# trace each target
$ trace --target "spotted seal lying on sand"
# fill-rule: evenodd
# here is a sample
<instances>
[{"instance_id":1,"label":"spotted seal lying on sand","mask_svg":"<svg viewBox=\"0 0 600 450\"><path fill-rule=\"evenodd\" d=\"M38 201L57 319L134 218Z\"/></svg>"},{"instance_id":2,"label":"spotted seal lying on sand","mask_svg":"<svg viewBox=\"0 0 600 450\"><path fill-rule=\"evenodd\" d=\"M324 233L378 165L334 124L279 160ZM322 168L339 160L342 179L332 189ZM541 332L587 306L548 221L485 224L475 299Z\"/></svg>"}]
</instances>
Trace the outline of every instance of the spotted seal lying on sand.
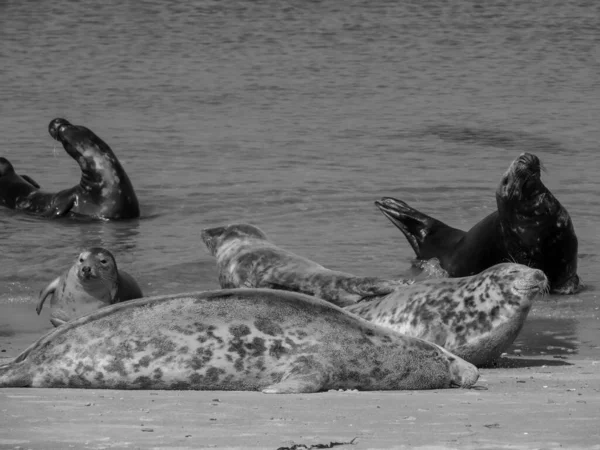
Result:
<instances>
[{"instance_id":1,"label":"spotted seal lying on sand","mask_svg":"<svg viewBox=\"0 0 600 450\"><path fill-rule=\"evenodd\" d=\"M375 202L384 215L404 234L419 259L439 258L442 267L453 277L473 275L500 262L514 262L524 264L544 271L550 282L551 291L562 294L570 294L579 292L581 285L577 270L578 242L570 216L566 210L541 181L541 162L534 154L524 153L514 160L503 176L496 192L497 210L472 227L468 232L453 228L408 206L405 202L389 197Z\"/></svg>"},{"instance_id":2,"label":"spotted seal lying on sand","mask_svg":"<svg viewBox=\"0 0 600 450\"><path fill-rule=\"evenodd\" d=\"M478 366L490 364L500 356L515 340L522 328L535 298L546 293L549 289L547 279L543 272L520 264L502 263L491 267L476 275L468 277L427 280L399 289L388 295L349 306L344 309L375 324L438 344L469 362Z\"/></svg>"},{"instance_id":3,"label":"spotted seal lying on sand","mask_svg":"<svg viewBox=\"0 0 600 450\"><path fill-rule=\"evenodd\" d=\"M123 270L118 270L116 260L110 251L99 247L94 247L82 252L77 258L72 266L62 275L51 282L41 291L36 309L38 316L47 297L52 296L50 301L51 313L51 322L55 327L75 318L82 316L105 306L124 301L143 297L142 291L133 277Z\"/></svg>"},{"instance_id":4,"label":"spotted seal lying on sand","mask_svg":"<svg viewBox=\"0 0 600 450\"><path fill-rule=\"evenodd\" d=\"M0 387L52 387L130 389L260 390L266 393L305 393L331 389L388 390L444 388L455 386L469 387L476 382L479 373L475 367L435 344L402 335L367 322L323 300L296 293L266 289L232 289L145 298L112 305L59 327L38 340L13 361L0 367Z\"/></svg>"},{"instance_id":5,"label":"spotted seal lying on sand","mask_svg":"<svg viewBox=\"0 0 600 450\"><path fill-rule=\"evenodd\" d=\"M505 263L494 266L475 276L460 278L432 279L408 285L401 285L389 292L363 299L352 304L346 302L344 309L382 326L438 344L473 364L480 365L490 363L512 344L523 326L533 301L538 294L547 292L548 286L547 279L542 271L518 264ZM278 288L295 291L301 279L303 291L314 292L327 301L338 305L340 296L333 284L322 290L322 279L307 277L304 267L316 264L279 249L262 237L256 242L247 236L263 232L250 225L232 225L206 230L202 235L211 252L216 255L220 281L230 287L243 287L248 279L252 283L264 286L270 284ZM352 276L345 273L345 279L348 285L353 285Z\"/></svg>"},{"instance_id":6,"label":"spotted seal lying on sand","mask_svg":"<svg viewBox=\"0 0 600 450\"><path fill-rule=\"evenodd\" d=\"M43 192L38 183L25 175L17 175L11 163L5 158L0 158L0 205L13 209L20 210L46 217L81 216L104 219L127 219L139 217L140 213L137 197L128 176L110 147L90 130L82 126L74 125L64 119L58 118L51 121L49 125L49 132L52 137L63 144L64 149L80 166L82 175L78 185L55 193Z\"/></svg>"},{"instance_id":7,"label":"spotted seal lying on sand","mask_svg":"<svg viewBox=\"0 0 600 450\"><path fill-rule=\"evenodd\" d=\"M200 234L211 255L216 257L219 270L219 281L222 288L247 287L280 289L303 293L325 299L339 306L354 304L358 300L388 294L398 287L410 284L413 280L386 280L374 277L358 277L347 273L330 270L310 260L280 248L268 241L266 235L257 227L247 224L233 224L225 226L205 229Z\"/></svg>"}]
</instances>

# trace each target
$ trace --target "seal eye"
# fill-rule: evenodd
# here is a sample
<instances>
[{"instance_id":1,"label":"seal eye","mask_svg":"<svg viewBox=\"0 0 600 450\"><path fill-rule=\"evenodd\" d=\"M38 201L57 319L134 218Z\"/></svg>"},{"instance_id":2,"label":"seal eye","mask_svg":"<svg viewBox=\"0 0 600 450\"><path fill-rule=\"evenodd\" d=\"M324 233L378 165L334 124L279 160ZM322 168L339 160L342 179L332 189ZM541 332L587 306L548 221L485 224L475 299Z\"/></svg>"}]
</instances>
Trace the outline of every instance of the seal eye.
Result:
<instances>
[{"instance_id":1,"label":"seal eye","mask_svg":"<svg viewBox=\"0 0 600 450\"><path fill-rule=\"evenodd\" d=\"M103 264L106 264L107 262L107 260L105 259L103 259L99 261Z\"/></svg>"},{"instance_id":2,"label":"seal eye","mask_svg":"<svg viewBox=\"0 0 600 450\"><path fill-rule=\"evenodd\" d=\"M80 263L83 263L84 261L84 259L80 257L79 260Z\"/></svg>"}]
</instances>

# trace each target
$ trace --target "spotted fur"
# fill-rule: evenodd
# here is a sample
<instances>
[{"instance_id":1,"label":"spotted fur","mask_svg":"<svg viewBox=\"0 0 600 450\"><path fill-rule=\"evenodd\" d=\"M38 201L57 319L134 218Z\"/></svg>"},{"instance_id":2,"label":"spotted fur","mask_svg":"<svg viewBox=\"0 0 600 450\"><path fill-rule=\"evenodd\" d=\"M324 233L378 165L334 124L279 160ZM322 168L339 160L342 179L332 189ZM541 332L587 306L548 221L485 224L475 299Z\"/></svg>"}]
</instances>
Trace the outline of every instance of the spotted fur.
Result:
<instances>
[{"instance_id":1,"label":"spotted fur","mask_svg":"<svg viewBox=\"0 0 600 450\"><path fill-rule=\"evenodd\" d=\"M247 224L234 224L226 226L213 228L203 230L201 236L209 251L216 258L219 271L219 281L222 288L250 287L289 290L319 297L339 306L347 306L366 298L388 294L398 287L412 284L413 280L389 280L373 277L359 277L346 273L328 269L310 260L280 248L268 241L266 235L257 227Z\"/></svg>"},{"instance_id":2,"label":"spotted fur","mask_svg":"<svg viewBox=\"0 0 600 450\"><path fill-rule=\"evenodd\" d=\"M48 284L40 293L36 311L39 316L46 298L51 297L50 304L51 311L50 320L54 326L58 326L68 321L87 314L105 306L132 299L141 298L143 294L139 286L133 277L123 270L118 270L116 260L110 251L99 247L95 247L84 251L77 257L74 263L65 273Z\"/></svg>"},{"instance_id":3,"label":"spotted fur","mask_svg":"<svg viewBox=\"0 0 600 450\"><path fill-rule=\"evenodd\" d=\"M259 390L268 393L296 393L335 389L384 390L444 388L455 386L469 387L477 381L478 373L475 367L436 345L379 327L322 300L296 293L266 289L234 289L144 298L110 306L59 327L33 344L12 362L0 367L0 387L51 387L133 389Z\"/></svg>"},{"instance_id":4,"label":"spotted fur","mask_svg":"<svg viewBox=\"0 0 600 450\"><path fill-rule=\"evenodd\" d=\"M548 291L548 281L543 272L520 264L504 263L489 268L477 275L468 277L429 280L399 289L387 296L349 306L345 309L375 324L438 344L475 365L484 365L493 361L512 344L523 326L535 298Z\"/></svg>"}]
</instances>

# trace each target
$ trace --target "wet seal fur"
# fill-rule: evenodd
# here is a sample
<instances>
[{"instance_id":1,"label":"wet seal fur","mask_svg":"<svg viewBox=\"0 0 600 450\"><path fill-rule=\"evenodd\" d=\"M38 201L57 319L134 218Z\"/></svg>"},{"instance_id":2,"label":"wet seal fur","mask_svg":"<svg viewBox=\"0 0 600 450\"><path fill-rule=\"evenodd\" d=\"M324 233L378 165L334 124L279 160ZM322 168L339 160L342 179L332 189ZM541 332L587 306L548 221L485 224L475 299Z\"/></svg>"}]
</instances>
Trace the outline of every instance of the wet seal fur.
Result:
<instances>
[{"instance_id":1,"label":"wet seal fur","mask_svg":"<svg viewBox=\"0 0 600 450\"><path fill-rule=\"evenodd\" d=\"M330 270L306 258L280 248L269 242L265 234L257 227L247 224L233 224L225 226L205 229L200 234L211 255L216 257L219 274L219 281L222 288L252 287L288 290L318 297L342 307L353 304L362 299L389 294L397 287L412 283L412 280L386 280L374 277L358 277L347 273Z\"/></svg>"},{"instance_id":2,"label":"wet seal fur","mask_svg":"<svg viewBox=\"0 0 600 450\"><path fill-rule=\"evenodd\" d=\"M118 270L116 260L110 251L99 247L94 247L82 252L77 258L74 263L65 273L48 284L40 293L36 311L39 316L47 296L51 296L50 306L51 310L51 323L56 327L76 318L87 314L105 306L120 302L143 297L142 291L133 277L123 270Z\"/></svg>"},{"instance_id":3,"label":"wet seal fur","mask_svg":"<svg viewBox=\"0 0 600 450\"><path fill-rule=\"evenodd\" d=\"M540 295L544 295L549 289L547 278L543 272L520 264L502 263L491 267L476 275L467 277L426 280L397 290L392 294L346 307L345 309L373 323L407 335L417 337L438 344L476 366L488 365L498 358L515 340L522 328L534 301Z\"/></svg>"},{"instance_id":4,"label":"wet seal fur","mask_svg":"<svg viewBox=\"0 0 600 450\"><path fill-rule=\"evenodd\" d=\"M82 174L79 185L54 193L41 191L39 184L26 175L17 175L11 163L5 158L0 158L0 205L13 209L24 211L45 217L81 216L99 219L128 219L140 217L139 203L133 187L126 173L111 148L90 130L82 126L74 125L64 119L56 118L49 123L49 132L52 137L63 144L64 149L80 166Z\"/></svg>"},{"instance_id":5,"label":"wet seal fur","mask_svg":"<svg viewBox=\"0 0 600 450\"><path fill-rule=\"evenodd\" d=\"M453 386L471 387L478 379L478 371L474 366L434 344L379 327L322 300L296 293L266 289L232 289L144 298L109 306L57 328L40 339L10 363L0 366L0 387L61 387L101 389L257 390L267 393L306 393L332 389L385 390L447 388Z\"/></svg>"},{"instance_id":6,"label":"wet seal fur","mask_svg":"<svg viewBox=\"0 0 600 450\"><path fill-rule=\"evenodd\" d=\"M439 258L442 267L453 277L473 275L498 263L513 262L527 265L544 271L549 280L552 292L563 294L572 294L578 292L582 286L577 271L578 242L569 214L541 181L541 162L534 154L524 153L514 160L503 176L496 192L497 211L487 216L467 232L453 228L408 206L405 202L389 197L375 202L381 211L406 237L419 259Z\"/></svg>"}]
</instances>

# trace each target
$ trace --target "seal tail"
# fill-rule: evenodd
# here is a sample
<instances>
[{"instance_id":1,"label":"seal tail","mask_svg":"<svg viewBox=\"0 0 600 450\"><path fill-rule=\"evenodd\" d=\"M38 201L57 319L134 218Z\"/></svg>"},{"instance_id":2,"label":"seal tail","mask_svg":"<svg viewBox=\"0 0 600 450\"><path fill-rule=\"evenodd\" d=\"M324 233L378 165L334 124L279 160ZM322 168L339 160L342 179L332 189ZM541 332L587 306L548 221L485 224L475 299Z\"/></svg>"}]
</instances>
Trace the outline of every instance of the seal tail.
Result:
<instances>
[{"instance_id":1,"label":"seal tail","mask_svg":"<svg viewBox=\"0 0 600 450\"><path fill-rule=\"evenodd\" d=\"M418 211L410 207L403 201L389 197L384 197L379 201L375 201L376 205L380 210L405 236L415 253L418 259L427 259L439 257L438 252L430 250L437 247L447 247L449 243L452 245L466 234L465 232L451 227L440 221ZM441 230L445 230L444 235L445 235L444 242L437 242L436 235ZM448 236L448 230L452 232Z\"/></svg>"}]
</instances>

